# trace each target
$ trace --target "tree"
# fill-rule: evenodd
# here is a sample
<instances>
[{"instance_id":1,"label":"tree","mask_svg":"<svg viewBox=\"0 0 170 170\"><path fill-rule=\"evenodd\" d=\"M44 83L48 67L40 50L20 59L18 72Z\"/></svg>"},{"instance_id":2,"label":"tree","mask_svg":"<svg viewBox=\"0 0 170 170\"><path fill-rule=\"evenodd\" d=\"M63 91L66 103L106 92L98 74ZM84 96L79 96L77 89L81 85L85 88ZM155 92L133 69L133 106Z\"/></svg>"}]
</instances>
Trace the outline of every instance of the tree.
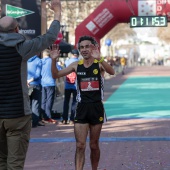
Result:
<instances>
[{"instance_id":1,"label":"tree","mask_svg":"<svg viewBox=\"0 0 170 170\"><path fill-rule=\"evenodd\" d=\"M170 43L170 27L168 23L168 27L158 28L157 35L158 38L162 41L167 42L165 43Z\"/></svg>"},{"instance_id":2,"label":"tree","mask_svg":"<svg viewBox=\"0 0 170 170\"><path fill-rule=\"evenodd\" d=\"M64 0L66 1L62 1L62 17L61 24L62 24L66 25L68 30L69 30L69 37L70 43L75 40L75 30L77 26L78 25L94 11L103 1L104 0L100 0L94 1L96 0L91 1L83 0L79 1L79 0L72 1ZM128 26L130 25L123 23L119 24L118 24L106 35L106 39L108 37L115 42L116 42L120 39L122 39L130 37L135 36L135 31ZM50 24L52 19L52 15L51 12L48 12L47 16L48 16L47 20L49 24L48 25Z\"/></svg>"}]
</instances>

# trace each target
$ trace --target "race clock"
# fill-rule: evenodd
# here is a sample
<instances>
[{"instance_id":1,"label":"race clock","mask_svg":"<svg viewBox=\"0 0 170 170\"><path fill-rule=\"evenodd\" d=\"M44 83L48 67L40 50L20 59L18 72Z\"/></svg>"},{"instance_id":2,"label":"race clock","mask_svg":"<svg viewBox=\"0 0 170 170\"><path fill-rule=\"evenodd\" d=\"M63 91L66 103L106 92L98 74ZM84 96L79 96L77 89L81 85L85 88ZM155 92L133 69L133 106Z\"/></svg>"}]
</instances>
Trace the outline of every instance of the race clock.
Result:
<instances>
[{"instance_id":1,"label":"race clock","mask_svg":"<svg viewBox=\"0 0 170 170\"><path fill-rule=\"evenodd\" d=\"M131 28L136 27L167 27L167 17L165 16L134 16L130 17L130 26Z\"/></svg>"}]
</instances>

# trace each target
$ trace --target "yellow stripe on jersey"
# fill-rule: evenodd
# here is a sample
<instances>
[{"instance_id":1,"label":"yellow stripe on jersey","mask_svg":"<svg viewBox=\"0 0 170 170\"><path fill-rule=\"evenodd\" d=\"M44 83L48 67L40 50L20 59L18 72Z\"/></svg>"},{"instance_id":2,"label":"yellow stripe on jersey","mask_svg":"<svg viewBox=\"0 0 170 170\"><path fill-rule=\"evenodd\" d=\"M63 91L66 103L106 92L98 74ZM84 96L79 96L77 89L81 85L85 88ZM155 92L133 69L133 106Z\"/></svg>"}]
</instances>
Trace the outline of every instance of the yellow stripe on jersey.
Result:
<instances>
[{"instance_id":1,"label":"yellow stripe on jersey","mask_svg":"<svg viewBox=\"0 0 170 170\"><path fill-rule=\"evenodd\" d=\"M84 60L82 58L80 61L79 59L78 65L82 65L84 62Z\"/></svg>"},{"instance_id":2,"label":"yellow stripe on jersey","mask_svg":"<svg viewBox=\"0 0 170 170\"><path fill-rule=\"evenodd\" d=\"M79 59L78 65L82 65L84 62L84 60L82 58L80 61ZM93 63L98 63L98 60L96 59L95 58Z\"/></svg>"}]
</instances>

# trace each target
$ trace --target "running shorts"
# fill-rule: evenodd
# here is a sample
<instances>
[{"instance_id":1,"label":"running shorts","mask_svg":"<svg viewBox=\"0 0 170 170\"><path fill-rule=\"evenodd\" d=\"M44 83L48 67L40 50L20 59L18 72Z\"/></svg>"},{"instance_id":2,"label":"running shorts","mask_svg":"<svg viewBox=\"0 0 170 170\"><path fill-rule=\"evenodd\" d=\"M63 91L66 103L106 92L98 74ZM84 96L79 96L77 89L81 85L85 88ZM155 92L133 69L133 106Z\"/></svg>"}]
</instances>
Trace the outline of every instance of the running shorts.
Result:
<instances>
[{"instance_id":1,"label":"running shorts","mask_svg":"<svg viewBox=\"0 0 170 170\"><path fill-rule=\"evenodd\" d=\"M96 124L100 124L106 122L106 117L104 107L102 102L100 101L101 102L91 103L78 103L76 111L75 119L75 123L87 123L95 125Z\"/></svg>"}]
</instances>

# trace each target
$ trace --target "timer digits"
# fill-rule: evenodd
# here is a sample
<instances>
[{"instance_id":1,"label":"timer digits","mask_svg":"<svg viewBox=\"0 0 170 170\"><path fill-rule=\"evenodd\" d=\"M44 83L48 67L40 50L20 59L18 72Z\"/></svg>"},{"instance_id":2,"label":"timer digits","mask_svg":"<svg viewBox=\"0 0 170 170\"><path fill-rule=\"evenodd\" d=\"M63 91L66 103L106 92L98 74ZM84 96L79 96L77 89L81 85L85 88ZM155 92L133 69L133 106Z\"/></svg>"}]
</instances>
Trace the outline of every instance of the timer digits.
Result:
<instances>
[{"instance_id":1,"label":"timer digits","mask_svg":"<svg viewBox=\"0 0 170 170\"><path fill-rule=\"evenodd\" d=\"M131 28L136 27L167 27L167 17L165 16L132 16L134 17L130 17L130 26Z\"/></svg>"}]
</instances>

